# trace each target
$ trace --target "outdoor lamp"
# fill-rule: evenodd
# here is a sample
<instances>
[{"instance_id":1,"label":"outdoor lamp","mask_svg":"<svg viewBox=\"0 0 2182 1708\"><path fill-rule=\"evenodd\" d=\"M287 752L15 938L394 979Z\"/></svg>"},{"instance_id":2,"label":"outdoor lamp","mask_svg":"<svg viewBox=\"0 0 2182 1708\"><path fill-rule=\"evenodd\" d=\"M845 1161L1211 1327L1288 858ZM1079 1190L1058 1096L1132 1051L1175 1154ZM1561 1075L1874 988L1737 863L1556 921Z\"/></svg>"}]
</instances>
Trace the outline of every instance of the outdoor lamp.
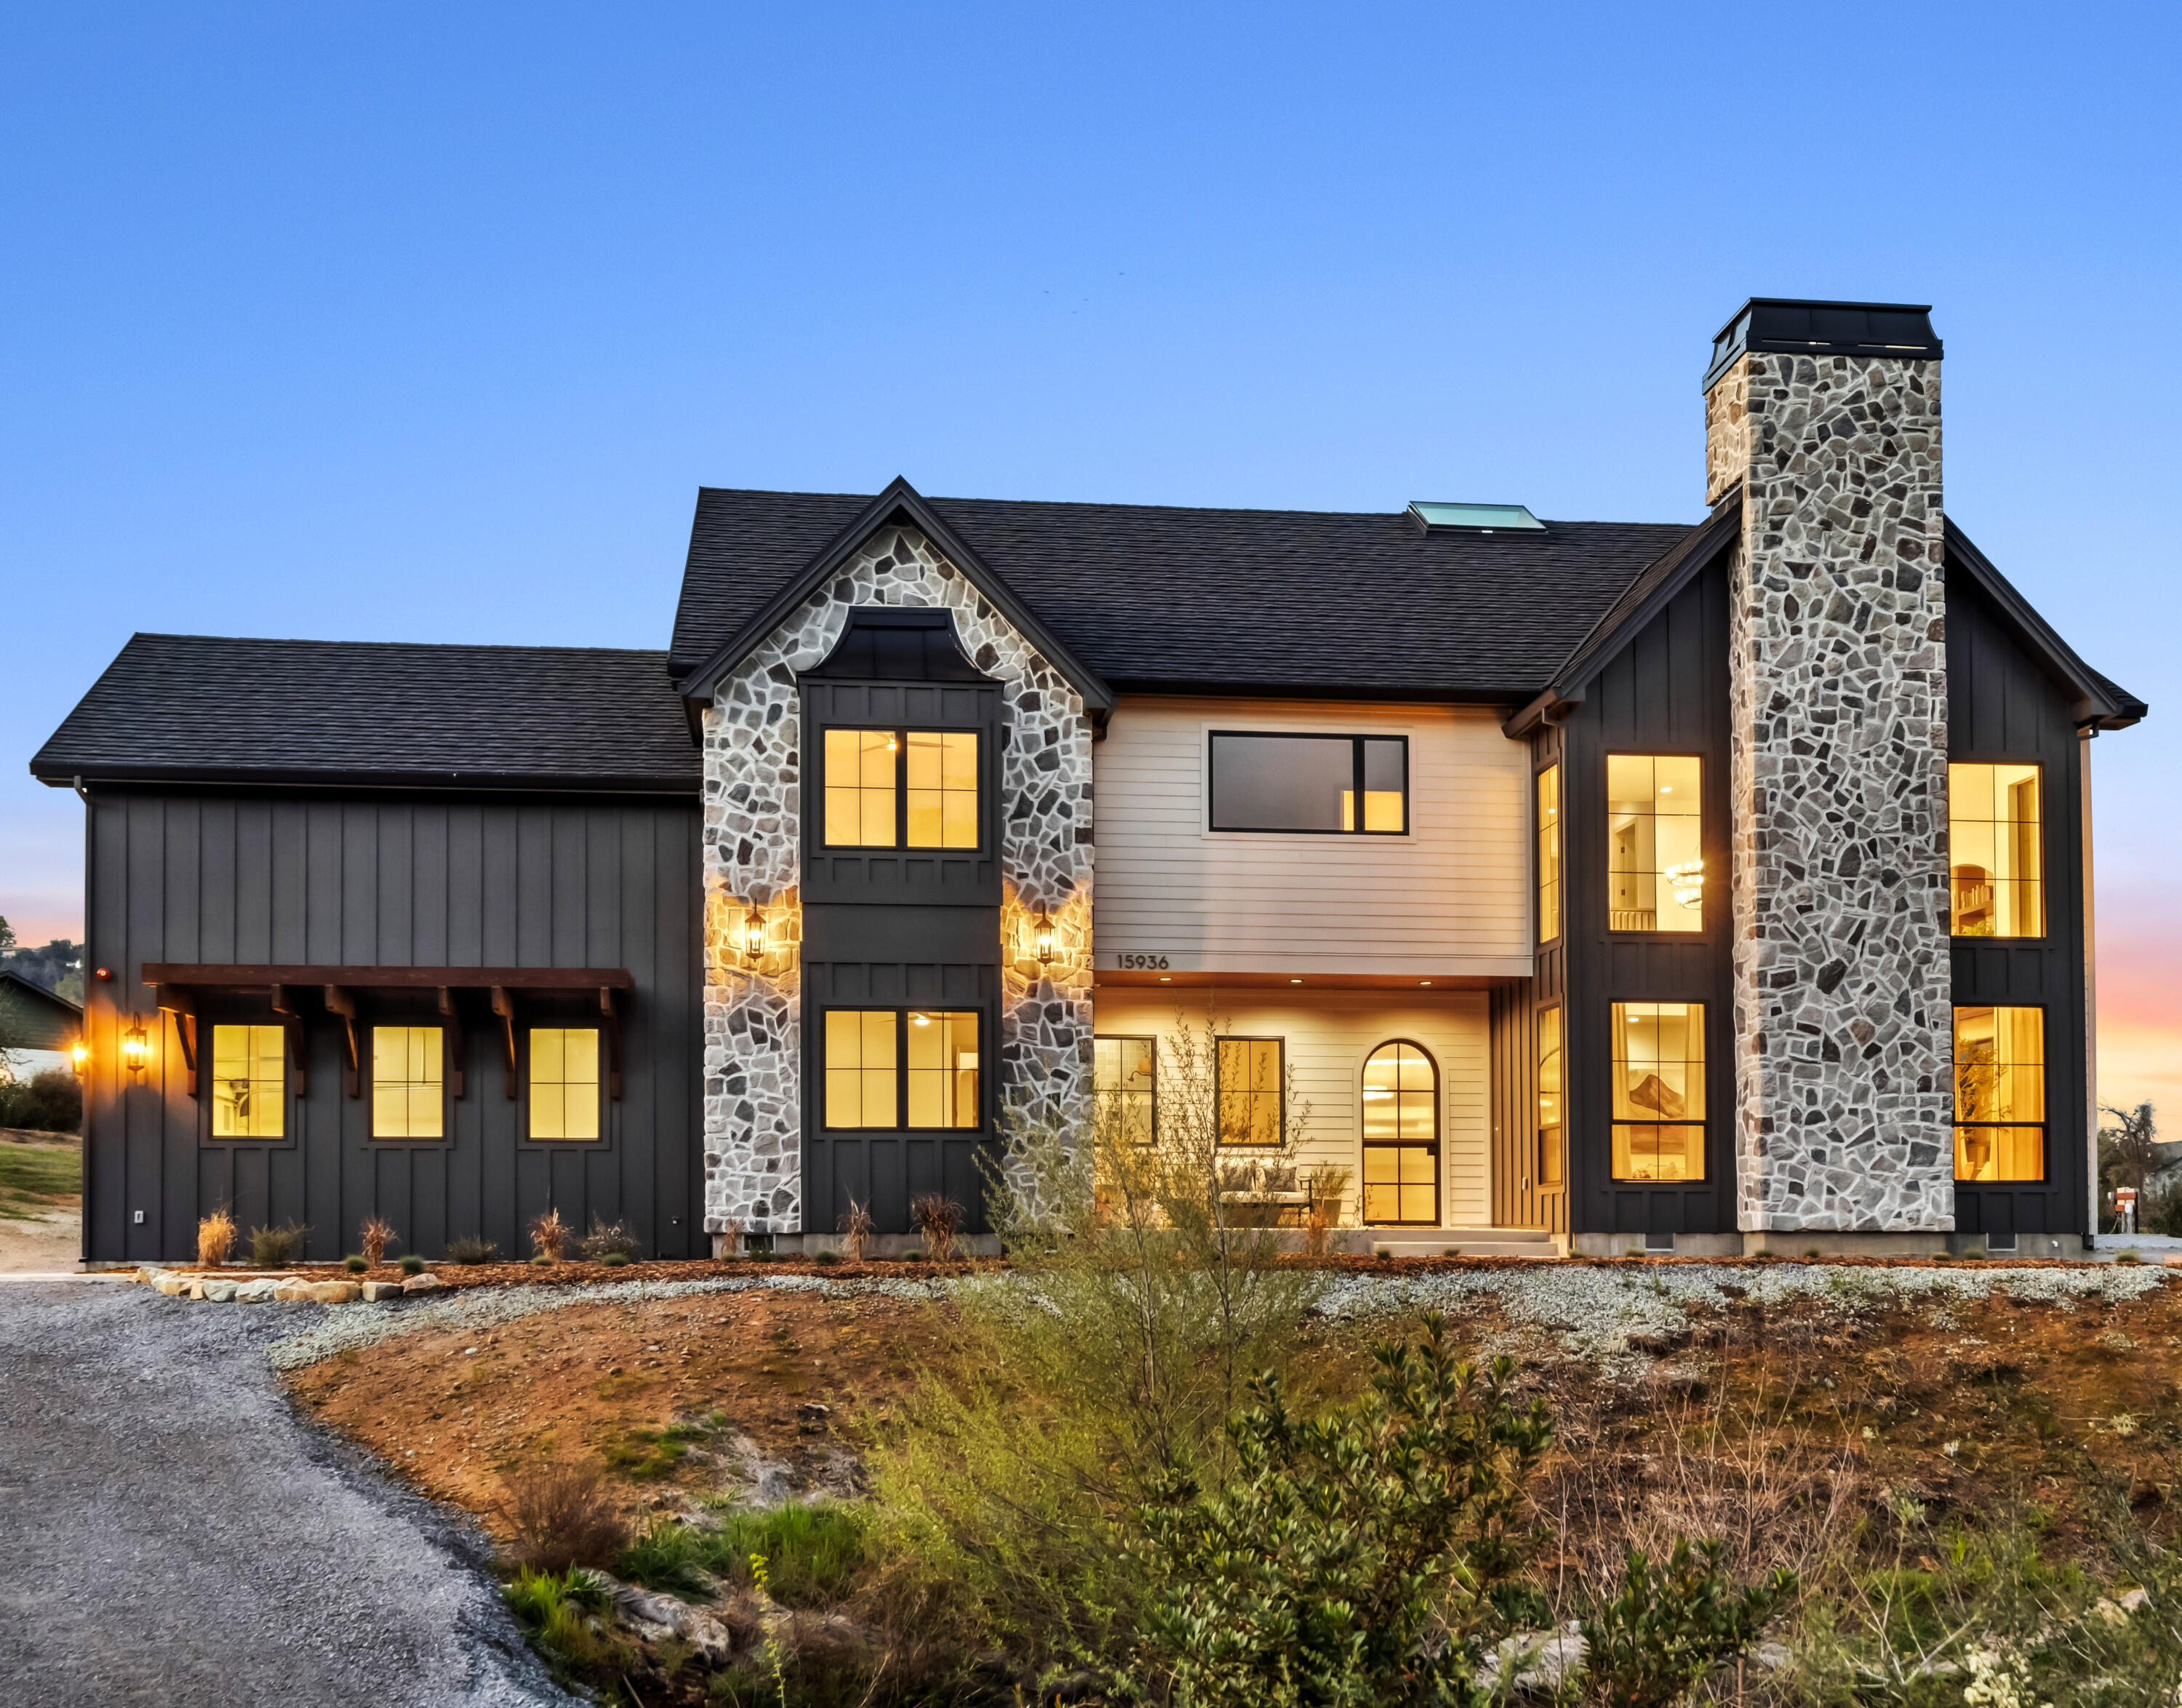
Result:
<instances>
[{"instance_id":1,"label":"outdoor lamp","mask_svg":"<svg viewBox=\"0 0 2182 1708\"><path fill-rule=\"evenodd\" d=\"M86 1071L90 1051L87 1043L80 1036L70 1049L75 1072L80 1076Z\"/></svg>"},{"instance_id":2,"label":"outdoor lamp","mask_svg":"<svg viewBox=\"0 0 2182 1708\"><path fill-rule=\"evenodd\" d=\"M756 966L762 956L766 945L766 923L763 914L754 906L747 910L740 926L740 948L745 961L751 966Z\"/></svg>"},{"instance_id":3,"label":"outdoor lamp","mask_svg":"<svg viewBox=\"0 0 2182 1708\"><path fill-rule=\"evenodd\" d=\"M1055 923L1049 914L1041 913L1036 920L1033 929L1034 951L1037 960L1042 964L1050 964L1056 956L1057 935Z\"/></svg>"},{"instance_id":4,"label":"outdoor lamp","mask_svg":"<svg viewBox=\"0 0 2182 1708\"><path fill-rule=\"evenodd\" d=\"M132 1073L141 1073L147 1067L148 1044L146 1030L140 1021L131 1025L123 1036L123 1058L125 1068Z\"/></svg>"}]
</instances>

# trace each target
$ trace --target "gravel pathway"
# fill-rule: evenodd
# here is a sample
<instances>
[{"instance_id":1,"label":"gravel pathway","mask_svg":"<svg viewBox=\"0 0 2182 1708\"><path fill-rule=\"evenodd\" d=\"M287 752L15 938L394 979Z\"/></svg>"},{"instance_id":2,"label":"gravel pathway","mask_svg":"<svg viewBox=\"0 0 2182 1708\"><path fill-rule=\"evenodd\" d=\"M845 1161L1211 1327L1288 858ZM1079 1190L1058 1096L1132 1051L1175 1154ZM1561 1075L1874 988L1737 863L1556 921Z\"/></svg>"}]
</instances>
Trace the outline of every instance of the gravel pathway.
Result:
<instances>
[{"instance_id":1,"label":"gravel pathway","mask_svg":"<svg viewBox=\"0 0 2182 1708\"><path fill-rule=\"evenodd\" d=\"M12 1708L574 1708L529 1651L486 1575L484 1539L445 1511L380 1476L363 1456L295 1417L265 1356L268 1344L326 1307L216 1306L164 1298L146 1288L109 1282L25 1279L0 1284L0 1697Z\"/></svg>"}]
</instances>

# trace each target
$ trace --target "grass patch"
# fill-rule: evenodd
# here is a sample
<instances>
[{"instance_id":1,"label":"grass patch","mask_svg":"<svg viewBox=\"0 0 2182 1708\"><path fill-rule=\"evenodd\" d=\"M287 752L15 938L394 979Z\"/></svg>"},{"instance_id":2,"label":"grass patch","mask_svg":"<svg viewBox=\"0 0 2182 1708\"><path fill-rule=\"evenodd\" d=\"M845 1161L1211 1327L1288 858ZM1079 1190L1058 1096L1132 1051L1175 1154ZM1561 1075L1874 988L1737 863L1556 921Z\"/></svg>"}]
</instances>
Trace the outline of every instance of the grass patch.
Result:
<instances>
[{"instance_id":1,"label":"grass patch","mask_svg":"<svg viewBox=\"0 0 2182 1708\"><path fill-rule=\"evenodd\" d=\"M58 1206L80 1195L82 1176L81 1153L80 1148L0 1143L0 1217L23 1220Z\"/></svg>"},{"instance_id":2,"label":"grass patch","mask_svg":"<svg viewBox=\"0 0 2182 1708\"><path fill-rule=\"evenodd\" d=\"M605 1584L592 1572L574 1566L562 1574L523 1567L503 1591L509 1604L539 1645L562 1673L591 1671L625 1661L628 1646L606 1636L594 1626L592 1616L607 1607L609 1598Z\"/></svg>"},{"instance_id":3,"label":"grass patch","mask_svg":"<svg viewBox=\"0 0 2182 1708\"><path fill-rule=\"evenodd\" d=\"M657 1522L617 1561L617 1574L660 1592L701 1598L708 1588L698 1573L745 1588L752 1583L751 1556L766 1557L773 1598L786 1607L817 1610L837 1605L855 1589L872 1555L870 1519L864 1508L839 1502L791 1500L774 1509L722 1509L715 1530Z\"/></svg>"}]
</instances>

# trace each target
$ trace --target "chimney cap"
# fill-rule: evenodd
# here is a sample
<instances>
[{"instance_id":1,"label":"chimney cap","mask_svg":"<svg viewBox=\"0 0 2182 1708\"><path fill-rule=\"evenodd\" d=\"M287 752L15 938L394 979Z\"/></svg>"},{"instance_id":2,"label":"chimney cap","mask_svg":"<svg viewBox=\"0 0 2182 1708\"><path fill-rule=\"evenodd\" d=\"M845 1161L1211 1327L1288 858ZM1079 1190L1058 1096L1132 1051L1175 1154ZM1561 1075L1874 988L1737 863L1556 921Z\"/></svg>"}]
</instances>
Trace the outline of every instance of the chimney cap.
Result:
<instances>
[{"instance_id":1,"label":"chimney cap","mask_svg":"<svg viewBox=\"0 0 2182 1708\"><path fill-rule=\"evenodd\" d=\"M1738 308L1715 336L1714 354L1702 387L1708 391L1725 369L1747 351L1820 355L1841 354L1936 361L1942 357L1942 343L1930 324L1930 305L1753 297Z\"/></svg>"}]
</instances>

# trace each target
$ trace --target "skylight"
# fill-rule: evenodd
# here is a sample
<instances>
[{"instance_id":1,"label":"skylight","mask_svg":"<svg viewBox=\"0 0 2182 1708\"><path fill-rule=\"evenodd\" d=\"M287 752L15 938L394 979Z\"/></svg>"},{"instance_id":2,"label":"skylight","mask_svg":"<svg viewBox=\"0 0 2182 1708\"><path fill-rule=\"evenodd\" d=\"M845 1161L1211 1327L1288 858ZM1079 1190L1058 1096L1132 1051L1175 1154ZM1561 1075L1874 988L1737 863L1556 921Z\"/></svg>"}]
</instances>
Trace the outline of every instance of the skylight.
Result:
<instances>
[{"instance_id":1,"label":"skylight","mask_svg":"<svg viewBox=\"0 0 2182 1708\"><path fill-rule=\"evenodd\" d=\"M1415 501L1409 504L1408 514L1427 532L1451 530L1490 532L1501 530L1542 531L1542 525L1525 506L1510 504L1468 503Z\"/></svg>"}]
</instances>

